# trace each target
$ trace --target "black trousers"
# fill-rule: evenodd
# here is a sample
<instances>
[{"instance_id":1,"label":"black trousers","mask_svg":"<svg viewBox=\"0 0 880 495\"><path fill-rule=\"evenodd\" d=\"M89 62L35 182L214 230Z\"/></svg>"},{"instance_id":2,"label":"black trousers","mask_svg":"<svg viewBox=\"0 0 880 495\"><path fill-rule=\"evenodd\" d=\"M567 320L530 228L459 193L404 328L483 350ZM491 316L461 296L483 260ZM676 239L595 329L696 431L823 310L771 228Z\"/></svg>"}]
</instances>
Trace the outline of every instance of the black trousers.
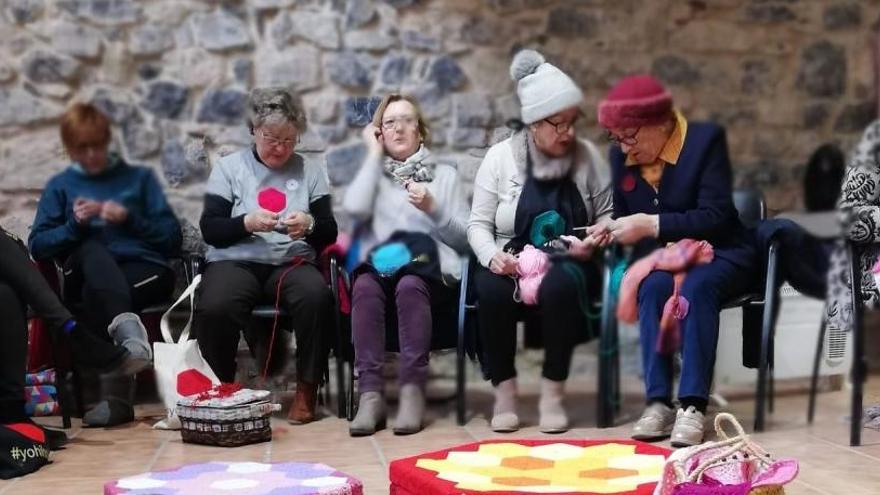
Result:
<instances>
[{"instance_id":1,"label":"black trousers","mask_svg":"<svg viewBox=\"0 0 880 495\"><path fill-rule=\"evenodd\" d=\"M50 331L58 331L73 315L62 305L57 296L39 272L32 264L25 247L0 229L0 343L0 422L16 421L24 417L24 385L27 355L27 318L26 305L29 304L39 315L45 319Z\"/></svg>"},{"instance_id":2,"label":"black trousers","mask_svg":"<svg viewBox=\"0 0 880 495\"><path fill-rule=\"evenodd\" d=\"M588 322L584 309L589 303L586 291L598 292L600 288L600 276L595 264L569 261L555 262L544 278L539 289L537 312L545 350L542 377L556 381L562 381L568 378L573 349L576 344L589 338ZM479 305L478 316L480 337L484 354L488 362L489 375L493 385L516 376L515 359L517 337L516 325L526 306L514 300L515 282L512 278L495 274L480 265L475 274L475 286ZM572 270L580 274L573 277Z\"/></svg>"},{"instance_id":3,"label":"black trousers","mask_svg":"<svg viewBox=\"0 0 880 495\"><path fill-rule=\"evenodd\" d=\"M289 313L297 344L296 366L298 380L315 384L320 382L327 360L330 338L333 334L333 296L320 272L313 264L304 264L290 270L290 265L277 266L248 262L221 261L208 264L200 287L195 311L194 330L202 355L222 382L234 382L236 367L236 355L240 332L247 327L254 307L259 304L274 304L279 280L287 272L281 284L280 305Z\"/></svg>"},{"instance_id":4,"label":"black trousers","mask_svg":"<svg viewBox=\"0 0 880 495\"><path fill-rule=\"evenodd\" d=\"M64 262L65 283L64 292L65 302L82 302L82 319L88 329L107 339L107 327L117 315L127 312L137 312L145 307L166 302L171 298L174 286L174 275L171 269L153 262L133 260L117 261L104 245L94 240L86 240Z\"/></svg>"}]
</instances>

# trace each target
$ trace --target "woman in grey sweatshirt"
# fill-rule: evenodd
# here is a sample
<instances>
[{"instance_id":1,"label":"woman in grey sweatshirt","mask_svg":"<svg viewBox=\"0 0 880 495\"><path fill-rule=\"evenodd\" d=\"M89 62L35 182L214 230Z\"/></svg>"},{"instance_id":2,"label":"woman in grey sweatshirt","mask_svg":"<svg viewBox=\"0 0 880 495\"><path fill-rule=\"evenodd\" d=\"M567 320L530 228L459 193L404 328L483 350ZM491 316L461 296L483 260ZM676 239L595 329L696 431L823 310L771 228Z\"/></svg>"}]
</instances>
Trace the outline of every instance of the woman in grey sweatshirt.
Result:
<instances>
[{"instance_id":1,"label":"woman in grey sweatshirt","mask_svg":"<svg viewBox=\"0 0 880 495\"><path fill-rule=\"evenodd\" d=\"M435 161L427 146L428 130L416 100L406 95L390 94L383 99L363 134L369 152L360 170L346 192L343 207L355 220L365 223L360 252L367 253L363 264L356 270L353 291L352 328L360 396L358 414L350 426L351 436L369 435L384 427L386 417L382 373L385 350L385 324L396 320L400 346L400 406L394 427L396 434L410 434L421 430L425 404L424 394L433 324L432 311L448 302L454 304L458 278L459 254L468 250L466 233L467 207L462 196L455 166Z\"/></svg>"}]
</instances>

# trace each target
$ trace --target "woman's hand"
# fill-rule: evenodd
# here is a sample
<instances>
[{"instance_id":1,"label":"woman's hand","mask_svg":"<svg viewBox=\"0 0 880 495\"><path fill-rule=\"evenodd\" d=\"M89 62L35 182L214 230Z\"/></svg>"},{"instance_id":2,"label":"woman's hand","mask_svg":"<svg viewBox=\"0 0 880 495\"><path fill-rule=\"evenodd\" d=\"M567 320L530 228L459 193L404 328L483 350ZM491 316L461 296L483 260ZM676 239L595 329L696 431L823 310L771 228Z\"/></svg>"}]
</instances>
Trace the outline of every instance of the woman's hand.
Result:
<instances>
[{"instance_id":1,"label":"woman's hand","mask_svg":"<svg viewBox=\"0 0 880 495\"><path fill-rule=\"evenodd\" d=\"M425 184L411 181L406 183L405 187L408 193L408 199L410 203L418 209L426 213L433 213L436 207L433 195L432 194Z\"/></svg>"},{"instance_id":2,"label":"woman's hand","mask_svg":"<svg viewBox=\"0 0 880 495\"><path fill-rule=\"evenodd\" d=\"M282 222L286 226L288 235L294 240L302 239L307 235L307 231L314 221L310 214L301 211L297 211L287 216Z\"/></svg>"},{"instance_id":3,"label":"woman's hand","mask_svg":"<svg viewBox=\"0 0 880 495\"><path fill-rule=\"evenodd\" d=\"M500 251L494 255L489 264L489 269L494 273L498 275L512 275L516 274L517 266L517 258L511 254L501 251Z\"/></svg>"},{"instance_id":4,"label":"woman's hand","mask_svg":"<svg viewBox=\"0 0 880 495\"><path fill-rule=\"evenodd\" d=\"M568 254L573 258L581 261L585 261L589 260L596 245L596 241L591 235L582 240L576 237L568 235L564 235L559 238L569 243Z\"/></svg>"},{"instance_id":5,"label":"woman's hand","mask_svg":"<svg viewBox=\"0 0 880 495\"><path fill-rule=\"evenodd\" d=\"M74 220L79 224L82 225L86 224L92 218L101 214L102 210L102 205L100 202L83 198L78 198L74 201L73 210Z\"/></svg>"},{"instance_id":6,"label":"woman's hand","mask_svg":"<svg viewBox=\"0 0 880 495\"><path fill-rule=\"evenodd\" d=\"M274 230L278 221L278 214L265 209L260 208L249 213L244 218L244 225L246 230L251 233L262 232L269 232Z\"/></svg>"},{"instance_id":7,"label":"woman's hand","mask_svg":"<svg viewBox=\"0 0 880 495\"><path fill-rule=\"evenodd\" d=\"M645 238L653 238L658 236L659 224L659 217L656 215L650 215L642 213L638 213L616 219L610 226L610 231L615 240L622 244L633 244Z\"/></svg>"},{"instance_id":8,"label":"woman's hand","mask_svg":"<svg viewBox=\"0 0 880 495\"><path fill-rule=\"evenodd\" d=\"M587 236L593 239L596 247L603 248L610 244L612 242L613 238L610 228L611 222L607 220L587 227L586 232Z\"/></svg>"},{"instance_id":9,"label":"woman's hand","mask_svg":"<svg viewBox=\"0 0 880 495\"><path fill-rule=\"evenodd\" d=\"M368 151L368 155L380 155L384 154L384 139L381 130L373 124L371 123L366 126L362 132L362 136Z\"/></svg>"},{"instance_id":10,"label":"woman's hand","mask_svg":"<svg viewBox=\"0 0 880 495\"><path fill-rule=\"evenodd\" d=\"M101 212L100 214L101 218L109 223L116 224L123 224L127 219L128 215L128 211L124 206L114 201L105 201L101 207Z\"/></svg>"}]
</instances>

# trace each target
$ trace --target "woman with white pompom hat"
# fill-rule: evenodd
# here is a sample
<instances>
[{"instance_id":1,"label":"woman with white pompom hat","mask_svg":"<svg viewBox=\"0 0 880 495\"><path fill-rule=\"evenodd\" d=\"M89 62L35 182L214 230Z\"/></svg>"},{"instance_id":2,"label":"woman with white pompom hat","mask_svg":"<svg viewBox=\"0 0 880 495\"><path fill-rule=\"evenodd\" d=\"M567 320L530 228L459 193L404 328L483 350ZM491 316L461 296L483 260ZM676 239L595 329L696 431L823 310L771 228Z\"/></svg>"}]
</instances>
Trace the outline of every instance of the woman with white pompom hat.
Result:
<instances>
[{"instance_id":1,"label":"woman with white pompom hat","mask_svg":"<svg viewBox=\"0 0 880 495\"><path fill-rule=\"evenodd\" d=\"M474 276L479 306L478 321L490 378L495 389L495 401L491 425L494 431L515 431L520 427L516 407L517 382L514 362L516 347L516 323L523 306L517 292L518 255L528 246L545 250L549 244L561 249L537 289L537 304L545 352L539 405L540 429L545 432L560 432L568 430L568 420L562 402L574 345L590 338L590 331L583 304L600 290L598 270L590 258L594 248L607 242L608 238L577 238L576 233L583 235L582 227L610 219L612 211L612 196L607 163L594 143L576 136L575 126L582 113L583 94L571 78L534 50L523 50L514 57L510 70L520 100L522 126L512 136L489 149L475 178L472 210L468 226L468 240L480 264Z\"/></svg>"}]
</instances>

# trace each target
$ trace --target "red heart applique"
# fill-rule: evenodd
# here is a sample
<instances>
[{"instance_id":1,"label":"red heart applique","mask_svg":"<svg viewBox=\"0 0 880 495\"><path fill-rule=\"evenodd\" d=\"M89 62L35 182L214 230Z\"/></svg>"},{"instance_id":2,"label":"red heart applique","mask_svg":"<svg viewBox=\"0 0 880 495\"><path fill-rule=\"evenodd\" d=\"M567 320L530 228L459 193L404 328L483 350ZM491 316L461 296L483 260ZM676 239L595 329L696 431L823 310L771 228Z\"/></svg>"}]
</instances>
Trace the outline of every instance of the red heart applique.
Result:
<instances>
[{"instance_id":1,"label":"red heart applique","mask_svg":"<svg viewBox=\"0 0 880 495\"><path fill-rule=\"evenodd\" d=\"M271 187L262 190L258 194L258 203L260 207L275 213L279 213L285 209L286 205L286 195L277 189Z\"/></svg>"},{"instance_id":2,"label":"red heart applique","mask_svg":"<svg viewBox=\"0 0 880 495\"><path fill-rule=\"evenodd\" d=\"M201 393L211 389L213 385L210 379L198 370L192 369L188 369L178 374L177 379L177 391L180 396L188 396Z\"/></svg>"},{"instance_id":3,"label":"red heart applique","mask_svg":"<svg viewBox=\"0 0 880 495\"><path fill-rule=\"evenodd\" d=\"M624 192L629 192L633 191L636 185L636 181L632 174L627 174L622 178L621 183L621 187Z\"/></svg>"}]
</instances>

